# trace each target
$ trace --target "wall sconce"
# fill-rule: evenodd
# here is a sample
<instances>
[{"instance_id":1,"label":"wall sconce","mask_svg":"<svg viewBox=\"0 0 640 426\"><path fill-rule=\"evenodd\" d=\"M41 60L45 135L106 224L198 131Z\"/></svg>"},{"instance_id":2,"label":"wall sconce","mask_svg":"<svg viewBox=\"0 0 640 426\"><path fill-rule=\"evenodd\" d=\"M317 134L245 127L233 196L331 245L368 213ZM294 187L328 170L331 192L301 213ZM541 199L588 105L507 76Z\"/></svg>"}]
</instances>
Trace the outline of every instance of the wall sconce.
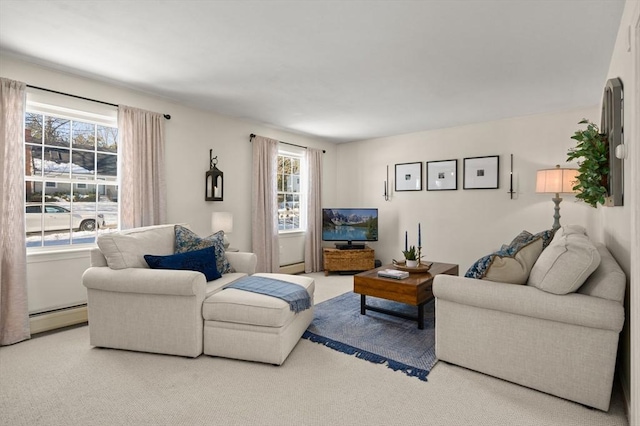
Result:
<instances>
[{"instance_id":1,"label":"wall sconce","mask_svg":"<svg viewBox=\"0 0 640 426\"><path fill-rule=\"evenodd\" d=\"M390 197L389 190L389 167L387 164L386 169L386 179L384 182L384 197L385 201L389 201Z\"/></svg>"},{"instance_id":2,"label":"wall sconce","mask_svg":"<svg viewBox=\"0 0 640 426\"><path fill-rule=\"evenodd\" d=\"M216 167L218 161L217 158L212 156L212 149L210 149L210 170L205 173L205 201L223 201L223 172Z\"/></svg>"}]
</instances>

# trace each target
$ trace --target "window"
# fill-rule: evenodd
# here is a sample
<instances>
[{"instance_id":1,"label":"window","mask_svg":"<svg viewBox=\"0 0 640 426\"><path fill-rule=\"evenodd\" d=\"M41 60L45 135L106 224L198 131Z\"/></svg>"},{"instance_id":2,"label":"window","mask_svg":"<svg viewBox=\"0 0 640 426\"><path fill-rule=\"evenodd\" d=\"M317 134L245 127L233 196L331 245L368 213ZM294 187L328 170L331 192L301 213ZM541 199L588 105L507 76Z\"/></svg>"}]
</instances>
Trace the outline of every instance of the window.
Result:
<instances>
[{"instance_id":1,"label":"window","mask_svg":"<svg viewBox=\"0 0 640 426\"><path fill-rule=\"evenodd\" d=\"M302 170L303 158L301 153L288 152L281 150L278 156L277 189L278 205L278 229L280 232L285 231L300 231L304 230L304 192L302 182Z\"/></svg>"},{"instance_id":2,"label":"window","mask_svg":"<svg viewBox=\"0 0 640 426\"><path fill-rule=\"evenodd\" d=\"M25 120L25 214L27 247L60 246L95 243L97 234L118 228L118 159L117 128L114 114L108 116L33 102L28 99Z\"/></svg>"}]
</instances>

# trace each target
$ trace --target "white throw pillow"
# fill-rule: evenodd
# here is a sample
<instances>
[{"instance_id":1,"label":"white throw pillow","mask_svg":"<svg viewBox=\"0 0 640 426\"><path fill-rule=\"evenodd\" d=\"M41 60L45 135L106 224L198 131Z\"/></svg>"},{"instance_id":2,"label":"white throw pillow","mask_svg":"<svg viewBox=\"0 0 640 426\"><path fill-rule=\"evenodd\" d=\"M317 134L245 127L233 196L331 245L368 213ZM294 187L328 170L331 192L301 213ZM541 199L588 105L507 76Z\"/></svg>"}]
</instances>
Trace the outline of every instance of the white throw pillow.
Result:
<instances>
[{"instance_id":1,"label":"white throw pillow","mask_svg":"<svg viewBox=\"0 0 640 426\"><path fill-rule=\"evenodd\" d=\"M587 235L586 229L580 225L565 225L556 230L554 237L559 239L566 235L575 234L583 235Z\"/></svg>"},{"instance_id":2,"label":"white throw pillow","mask_svg":"<svg viewBox=\"0 0 640 426\"><path fill-rule=\"evenodd\" d=\"M580 287L599 265L601 259L598 251L585 234L578 232L569 233L565 232L556 235L551 243L541 254L531 270L527 284L544 291L560 295L574 292Z\"/></svg>"},{"instance_id":3,"label":"white throw pillow","mask_svg":"<svg viewBox=\"0 0 640 426\"><path fill-rule=\"evenodd\" d=\"M174 224L169 225L162 225L139 228L106 234L103 234L98 237L97 244L107 261L108 266L112 269L139 268L149 268L149 267L143 256L148 254L161 256L174 254L175 246Z\"/></svg>"}]
</instances>

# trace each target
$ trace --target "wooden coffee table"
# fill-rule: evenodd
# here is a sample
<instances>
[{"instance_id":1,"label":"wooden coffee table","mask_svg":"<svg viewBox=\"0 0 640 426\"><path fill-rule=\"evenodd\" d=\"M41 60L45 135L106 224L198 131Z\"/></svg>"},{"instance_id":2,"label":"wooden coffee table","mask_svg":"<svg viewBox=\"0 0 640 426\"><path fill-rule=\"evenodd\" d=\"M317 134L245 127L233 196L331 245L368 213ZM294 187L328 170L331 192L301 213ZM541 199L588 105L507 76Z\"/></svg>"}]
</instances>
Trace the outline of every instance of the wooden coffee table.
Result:
<instances>
[{"instance_id":1,"label":"wooden coffee table","mask_svg":"<svg viewBox=\"0 0 640 426\"><path fill-rule=\"evenodd\" d=\"M401 280L379 277L376 272L387 269L394 269L393 265L388 265L360 273L354 276L354 292L361 295L361 314L365 315L367 310L378 312L398 317L417 321L419 329L424 329L424 304L433 298L432 285L434 276L439 274L458 275L458 265L437 262L433 262L428 272L422 273L410 273L409 277ZM417 306L418 310L416 317L366 304L366 296L376 297Z\"/></svg>"}]
</instances>

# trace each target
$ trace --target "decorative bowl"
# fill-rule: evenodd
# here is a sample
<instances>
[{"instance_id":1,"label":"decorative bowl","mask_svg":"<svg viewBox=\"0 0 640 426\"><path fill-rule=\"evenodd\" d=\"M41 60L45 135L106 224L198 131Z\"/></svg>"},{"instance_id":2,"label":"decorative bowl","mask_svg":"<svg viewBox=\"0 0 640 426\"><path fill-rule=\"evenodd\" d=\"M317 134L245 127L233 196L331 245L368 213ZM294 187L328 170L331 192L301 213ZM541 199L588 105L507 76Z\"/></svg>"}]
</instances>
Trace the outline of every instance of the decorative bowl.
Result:
<instances>
[{"instance_id":1,"label":"decorative bowl","mask_svg":"<svg viewBox=\"0 0 640 426\"><path fill-rule=\"evenodd\" d=\"M421 273L428 272L433 263L425 262L421 261L419 265L415 267L411 267L407 266L405 261L399 261L393 260L393 265L396 269L409 272L410 273Z\"/></svg>"}]
</instances>

